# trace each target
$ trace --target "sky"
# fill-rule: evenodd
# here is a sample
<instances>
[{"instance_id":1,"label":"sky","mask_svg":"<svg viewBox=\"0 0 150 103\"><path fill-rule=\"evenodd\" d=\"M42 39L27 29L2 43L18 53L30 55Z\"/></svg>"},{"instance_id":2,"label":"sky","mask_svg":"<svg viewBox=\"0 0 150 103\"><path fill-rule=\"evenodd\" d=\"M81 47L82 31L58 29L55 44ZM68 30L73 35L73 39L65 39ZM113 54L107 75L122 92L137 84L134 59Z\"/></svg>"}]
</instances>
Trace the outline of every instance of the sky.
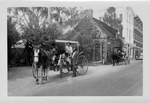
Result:
<instances>
[{"instance_id":1,"label":"sky","mask_svg":"<svg viewBox=\"0 0 150 103\"><path fill-rule=\"evenodd\" d=\"M98 19L99 18L98 11L99 10L107 9L107 8L111 6L116 7L124 7L129 6L133 9L134 13L138 15L141 19L143 22L143 26L144 26L143 29L145 29L144 27L148 27L149 24L146 22L150 19L147 17L150 17L150 15L147 13L150 11L148 11L150 7L147 6L149 6L148 3L150 2L143 1L145 2L139 1L140 2L132 1L127 1L129 2L125 1L116 2L110 1L94 1L96 2L89 1L83 2L86 0L80 1L82 2L76 1L73 0L73 2L69 2L65 3L64 2L60 3L55 3L55 1L52 5L52 3L45 3L48 2L52 2L50 1L42 2L40 5L44 7L45 6L50 7L54 6L53 7L57 6L66 7L76 7L74 6L80 7L87 9L93 9L94 13L93 14L94 17ZM31 7L36 6L38 5L39 7L39 3L38 2L33 5L32 4L34 3L32 3L29 5L26 6L29 7L27 6ZM69 3L69 5L66 4ZM145 30L142 31L145 32ZM16 6L18 6L17 4ZM74 2L76 3L73 3Z\"/></svg>"},{"instance_id":2,"label":"sky","mask_svg":"<svg viewBox=\"0 0 150 103\"><path fill-rule=\"evenodd\" d=\"M149 7L147 6L149 6L148 3L150 2L140 2L142 1L136 2L128 2L130 1L126 2L121 1L123 2L104 2L100 1L102 2L98 1L100 2L95 2L94 4L94 2L90 4L91 3L86 3L88 4L83 6L83 7L88 8L90 8L94 10L94 13L98 11L99 10L107 9L107 8L112 6L115 7L124 7L129 6L133 9L134 13L138 15L142 20L143 22L147 22L146 21L147 18L144 17L149 15L148 12ZM98 15L99 14L95 14L93 15L97 17ZM91 5L88 5L89 4Z\"/></svg>"}]
</instances>

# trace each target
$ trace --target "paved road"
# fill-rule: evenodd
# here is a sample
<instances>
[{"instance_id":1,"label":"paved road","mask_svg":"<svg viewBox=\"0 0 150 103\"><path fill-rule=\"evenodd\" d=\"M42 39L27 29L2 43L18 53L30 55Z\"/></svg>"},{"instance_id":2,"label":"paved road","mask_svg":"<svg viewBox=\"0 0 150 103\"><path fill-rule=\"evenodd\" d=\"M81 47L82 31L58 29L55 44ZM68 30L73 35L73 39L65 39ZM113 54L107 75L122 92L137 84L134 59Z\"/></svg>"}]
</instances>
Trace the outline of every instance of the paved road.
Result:
<instances>
[{"instance_id":1,"label":"paved road","mask_svg":"<svg viewBox=\"0 0 150 103\"><path fill-rule=\"evenodd\" d=\"M35 84L35 80L32 76L31 69L31 67L26 67L10 68L9 72L8 73L8 96L142 96L143 94L143 63L142 59L137 61L133 60L130 65L124 66L126 65L122 65L116 66L108 65L90 66L88 71L87 74L73 78L71 77L72 73L66 75L62 78L59 78L59 72L57 72L49 71L49 78L47 82L43 85L37 85Z\"/></svg>"}]
</instances>

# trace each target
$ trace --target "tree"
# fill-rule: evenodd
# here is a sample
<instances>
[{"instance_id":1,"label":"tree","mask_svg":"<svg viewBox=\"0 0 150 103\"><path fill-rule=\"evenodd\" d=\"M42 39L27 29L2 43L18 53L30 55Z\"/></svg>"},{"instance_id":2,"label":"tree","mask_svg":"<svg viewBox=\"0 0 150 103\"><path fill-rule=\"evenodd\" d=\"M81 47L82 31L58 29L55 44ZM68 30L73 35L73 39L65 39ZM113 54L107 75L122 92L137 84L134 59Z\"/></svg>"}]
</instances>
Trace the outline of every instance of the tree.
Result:
<instances>
[{"instance_id":1,"label":"tree","mask_svg":"<svg viewBox=\"0 0 150 103\"><path fill-rule=\"evenodd\" d=\"M13 22L11 17L7 17L7 28L8 42L8 48L12 48L11 47L18 39L19 41L19 37L20 37L18 32L15 27L16 23L15 25L15 22Z\"/></svg>"},{"instance_id":2,"label":"tree","mask_svg":"<svg viewBox=\"0 0 150 103\"><path fill-rule=\"evenodd\" d=\"M7 44L8 52L8 64L10 64L11 56L12 58L11 53L11 48L14 43L18 40L19 40L20 37L18 32L15 27L16 23L12 21L12 18L8 16L7 17L7 40L8 46Z\"/></svg>"},{"instance_id":3,"label":"tree","mask_svg":"<svg viewBox=\"0 0 150 103\"><path fill-rule=\"evenodd\" d=\"M61 38L61 35L67 32L66 30L69 28L74 28L82 18L86 15L87 11L88 10L80 10L76 7L68 7L70 8L62 7L48 7L50 8L44 7L14 7L12 8L8 8L8 12L9 14L16 23L17 30L21 33L24 38L28 39L32 38L37 39L49 40L54 39Z\"/></svg>"},{"instance_id":4,"label":"tree","mask_svg":"<svg viewBox=\"0 0 150 103\"><path fill-rule=\"evenodd\" d=\"M47 11L48 13L47 8L41 7L33 7L29 8L25 7L15 7L13 8L8 8L8 12L11 12L9 13L13 15L9 15L12 16L13 21L15 21L17 25L18 29L18 31L24 35L24 34L28 36L27 37L30 35L39 35L40 31L41 33L41 29L42 29L46 26L47 20L47 15L48 17Z\"/></svg>"},{"instance_id":5,"label":"tree","mask_svg":"<svg viewBox=\"0 0 150 103\"><path fill-rule=\"evenodd\" d=\"M122 23L122 19L121 18L117 18L116 13L116 8L114 7L109 7L105 13L104 16L103 21L110 26L118 30L119 35L121 38L122 35L123 27L121 23Z\"/></svg>"}]
</instances>

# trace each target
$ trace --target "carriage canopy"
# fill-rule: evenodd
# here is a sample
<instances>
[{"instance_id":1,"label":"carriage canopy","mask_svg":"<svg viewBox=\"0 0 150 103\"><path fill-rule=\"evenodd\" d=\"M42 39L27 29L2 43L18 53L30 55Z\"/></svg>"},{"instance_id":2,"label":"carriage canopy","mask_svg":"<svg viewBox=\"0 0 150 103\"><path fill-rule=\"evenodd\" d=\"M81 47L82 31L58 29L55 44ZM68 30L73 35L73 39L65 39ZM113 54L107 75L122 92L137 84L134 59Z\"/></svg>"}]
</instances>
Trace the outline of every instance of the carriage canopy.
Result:
<instances>
[{"instance_id":1,"label":"carriage canopy","mask_svg":"<svg viewBox=\"0 0 150 103\"><path fill-rule=\"evenodd\" d=\"M49 49L48 48L50 49L52 46L52 44L56 44L59 49L64 50L65 48L66 43L68 43L68 42L72 44L70 45L74 48L78 48L76 49L79 50L79 42L77 41L63 40L53 40L49 41L44 41L43 43L45 47L45 48Z\"/></svg>"}]
</instances>

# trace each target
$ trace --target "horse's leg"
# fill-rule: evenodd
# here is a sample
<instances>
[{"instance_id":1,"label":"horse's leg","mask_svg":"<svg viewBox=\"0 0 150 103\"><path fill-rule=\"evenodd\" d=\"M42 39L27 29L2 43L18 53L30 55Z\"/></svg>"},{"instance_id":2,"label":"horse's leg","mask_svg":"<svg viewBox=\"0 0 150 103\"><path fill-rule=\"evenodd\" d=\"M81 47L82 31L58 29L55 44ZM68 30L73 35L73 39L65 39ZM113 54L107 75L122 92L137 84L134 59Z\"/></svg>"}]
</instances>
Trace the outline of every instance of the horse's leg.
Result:
<instances>
[{"instance_id":1,"label":"horse's leg","mask_svg":"<svg viewBox=\"0 0 150 103\"><path fill-rule=\"evenodd\" d=\"M67 62L66 65L68 71L69 71L69 67L70 67L72 66L68 63L70 62Z\"/></svg>"},{"instance_id":2,"label":"horse's leg","mask_svg":"<svg viewBox=\"0 0 150 103\"><path fill-rule=\"evenodd\" d=\"M114 58L114 67L116 63L116 58Z\"/></svg>"},{"instance_id":3,"label":"horse's leg","mask_svg":"<svg viewBox=\"0 0 150 103\"><path fill-rule=\"evenodd\" d=\"M115 59L113 59L113 66L115 66Z\"/></svg>"},{"instance_id":4,"label":"horse's leg","mask_svg":"<svg viewBox=\"0 0 150 103\"><path fill-rule=\"evenodd\" d=\"M114 58L112 58L112 63L114 67Z\"/></svg>"},{"instance_id":5,"label":"horse's leg","mask_svg":"<svg viewBox=\"0 0 150 103\"><path fill-rule=\"evenodd\" d=\"M125 65L127 65L127 61L125 57Z\"/></svg>"},{"instance_id":6,"label":"horse's leg","mask_svg":"<svg viewBox=\"0 0 150 103\"><path fill-rule=\"evenodd\" d=\"M36 74L37 72L36 77L36 84L38 84L38 69L36 65Z\"/></svg>"},{"instance_id":7,"label":"horse's leg","mask_svg":"<svg viewBox=\"0 0 150 103\"><path fill-rule=\"evenodd\" d=\"M114 57L112 58L113 62L113 66L115 66L115 59L117 58Z\"/></svg>"},{"instance_id":8,"label":"horse's leg","mask_svg":"<svg viewBox=\"0 0 150 103\"><path fill-rule=\"evenodd\" d=\"M46 73L47 75L46 71L47 67L44 68L44 73L45 81L47 77L45 76L47 76Z\"/></svg>"},{"instance_id":9,"label":"horse's leg","mask_svg":"<svg viewBox=\"0 0 150 103\"><path fill-rule=\"evenodd\" d=\"M44 65L42 70L42 74L44 75L42 77L45 81L45 65Z\"/></svg>"},{"instance_id":10,"label":"horse's leg","mask_svg":"<svg viewBox=\"0 0 150 103\"><path fill-rule=\"evenodd\" d=\"M41 78L42 77L41 83L43 84L43 80L45 79L42 78L46 76L43 74L45 67L44 69L42 65L42 71L41 76L42 74Z\"/></svg>"},{"instance_id":11,"label":"horse's leg","mask_svg":"<svg viewBox=\"0 0 150 103\"><path fill-rule=\"evenodd\" d=\"M119 63L119 57L117 57L116 60L116 65L120 64Z\"/></svg>"},{"instance_id":12,"label":"horse's leg","mask_svg":"<svg viewBox=\"0 0 150 103\"><path fill-rule=\"evenodd\" d=\"M47 71L48 69L46 65L45 66L43 69L44 69L44 78L47 82Z\"/></svg>"},{"instance_id":13,"label":"horse's leg","mask_svg":"<svg viewBox=\"0 0 150 103\"><path fill-rule=\"evenodd\" d=\"M116 65L118 65L118 56L116 59Z\"/></svg>"},{"instance_id":14,"label":"horse's leg","mask_svg":"<svg viewBox=\"0 0 150 103\"><path fill-rule=\"evenodd\" d=\"M115 65L117 65L117 60L118 62L117 58L118 59L116 56L115 61Z\"/></svg>"},{"instance_id":15,"label":"horse's leg","mask_svg":"<svg viewBox=\"0 0 150 103\"><path fill-rule=\"evenodd\" d=\"M118 57L117 61L117 65L119 65L119 62L120 58Z\"/></svg>"},{"instance_id":16,"label":"horse's leg","mask_svg":"<svg viewBox=\"0 0 150 103\"><path fill-rule=\"evenodd\" d=\"M45 67L44 70L44 78L45 82L47 80L46 77L47 79L46 75L46 71L47 67Z\"/></svg>"},{"instance_id":17,"label":"horse's leg","mask_svg":"<svg viewBox=\"0 0 150 103\"><path fill-rule=\"evenodd\" d=\"M47 82L47 74L48 66L46 65L44 69L44 77Z\"/></svg>"},{"instance_id":18,"label":"horse's leg","mask_svg":"<svg viewBox=\"0 0 150 103\"><path fill-rule=\"evenodd\" d=\"M41 65L40 68L40 77L41 81L40 81L42 85L43 83L43 65Z\"/></svg>"},{"instance_id":19,"label":"horse's leg","mask_svg":"<svg viewBox=\"0 0 150 103\"><path fill-rule=\"evenodd\" d=\"M45 71L46 69L46 82L48 79L48 67L46 67Z\"/></svg>"}]
</instances>

